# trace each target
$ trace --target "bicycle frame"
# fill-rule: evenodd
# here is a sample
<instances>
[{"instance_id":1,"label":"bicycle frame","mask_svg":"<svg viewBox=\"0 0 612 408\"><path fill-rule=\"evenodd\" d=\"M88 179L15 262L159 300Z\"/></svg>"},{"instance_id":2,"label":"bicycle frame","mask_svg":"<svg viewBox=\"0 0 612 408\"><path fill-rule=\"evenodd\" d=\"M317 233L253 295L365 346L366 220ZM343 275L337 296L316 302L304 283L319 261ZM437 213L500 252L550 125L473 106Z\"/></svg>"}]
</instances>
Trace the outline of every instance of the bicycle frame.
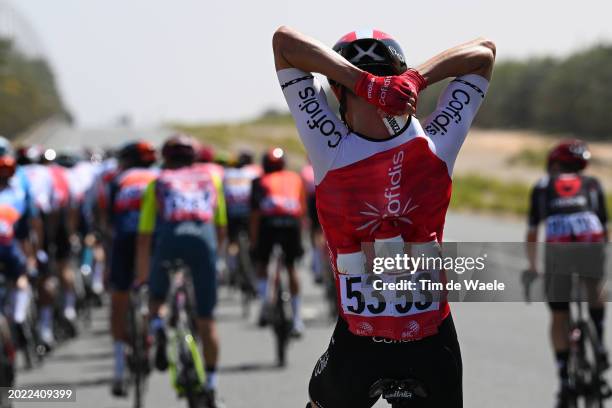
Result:
<instances>
[{"instance_id":1,"label":"bicycle frame","mask_svg":"<svg viewBox=\"0 0 612 408\"><path fill-rule=\"evenodd\" d=\"M169 368L171 383L178 395L187 397L190 406L197 396L203 389L205 382L205 372L197 341L194 335L196 328L193 313L193 290L191 284L191 275L183 267L170 269L171 289L169 293L169 325L170 331L168 347Z\"/></svg>"}]
</instances>

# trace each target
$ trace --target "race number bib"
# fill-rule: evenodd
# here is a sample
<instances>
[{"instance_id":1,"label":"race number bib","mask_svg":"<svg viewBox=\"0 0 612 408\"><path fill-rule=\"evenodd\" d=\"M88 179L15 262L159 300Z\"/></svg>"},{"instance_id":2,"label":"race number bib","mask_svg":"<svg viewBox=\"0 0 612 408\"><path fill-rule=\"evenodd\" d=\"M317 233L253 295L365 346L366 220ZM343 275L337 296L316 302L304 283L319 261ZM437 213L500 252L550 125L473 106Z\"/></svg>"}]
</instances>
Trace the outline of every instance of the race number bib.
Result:
<instances>
[{"instance_id":1,"label":"race number bib","mask_svg":"<svg viewBox=\"0 0 612 408\"><path fill-rule=\"evenodd\" d=\"M338 274L340 287L341 305L344 313L366 317L404 317L437 310L439 309L442 290L438 285L440 281L440 271L420 271L413 274L408 272L395 274L385 273L378 275L370 273L360 274Z\"/></svg>"},{"instance_id":2,"label":"race number bib","mask_svg":"<svg viewBox=\"0 0 612 408\"><path fill-rule=\"evenodd\" d=\"M582 236L592 234L599 234L603 232L603 229L600 221L595 214L588 212L579 212L581 213L557 215L549 217L548 216L546 234L549 239L553 238L573 236Z\"/></svg>"}]
</instances>

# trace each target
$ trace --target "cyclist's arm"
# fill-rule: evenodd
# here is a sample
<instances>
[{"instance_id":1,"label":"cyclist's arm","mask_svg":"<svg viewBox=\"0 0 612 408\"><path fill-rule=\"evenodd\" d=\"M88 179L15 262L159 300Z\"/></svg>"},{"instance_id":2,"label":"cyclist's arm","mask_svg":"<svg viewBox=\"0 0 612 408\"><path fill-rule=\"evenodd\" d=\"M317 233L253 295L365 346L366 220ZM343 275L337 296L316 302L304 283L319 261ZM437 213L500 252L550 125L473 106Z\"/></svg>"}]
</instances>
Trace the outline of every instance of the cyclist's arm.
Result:
<instances>
[{"instance_id":1,"label":"cyclist's arm","mask_svg":"<svg viewBox=\"0 0 612 408\"><path fill-rule=\"evenodd\" d=\"M275 62L275 66L277 71L290 68L295 68L307 72L316 72L331 78L349 89L354 89L359 78L363 71L353 65L329 47L314 39L286 26L280 26L273 35L273 47Z\"/></svg>"},{"instance_id":2,"label":"cyclist's arm","mask_svg":"<svg viewBox=\"0 0 612 408\"><path fill-rule=\"evenodd\" d=\"M480 38L454 47L440 53L417 67L417 71L425 78L428 84L432 84L451 77L455 77L472 74L481 76L488 80L491 79L496 53L496 49L495 45L492 41L482 38Z\"/></svg>"},{"instance_id":3,"label":"cyclist's arm","mask_svg":"<svg viewBox=\"0 0 612 408\"><path fill-rule=\"evenodd\" d=\"M216 189L217 195L217 205L215 209L214 220L216 228L217 236L218 247L221 251L226 240L227 232L227 210L224 191L223 184L221 178L217 176L213 176L213 181Z\"/></svg>"},{"instance_id":4,"label":"cyclist's arm","mask_svg":"<svg viewBox=\"0 0 612 408\"><path fill-rule=\"evenodd\" d=\"M528 228L526 236L526 252L529 268L532 271L537 271L537 251L538 229L539 225L542 220L544 215L542 214L543 210L541 201L543 192L541 186L537 185L532 189L530 200L530 207L528 215Z\"/></svg>"},{"instance_id":5,"label":"cyclist's arm","mask_svg":"<svg viewBox=\"0 0 612 408\"><path fill-rule=\"evenodd\" d=\"M157 214L157 206L155 194L155 180L148 185L142 198L140 216L138 229L137 244L136 266L137 278L137 283L145 283L148 279L150 269L151 247L153 233L155 229Z\"/></svg>"},{"instance_id":6,"label":"cyclist's arm","mask_svg":"<svg viewBox=\"0 0 612 408\"><path fill-rule=\"evenodd\" d=\"M608 242L609 240L609 236L608 223L609 219L607 207L605 194L603 189L600 183L595 179L596 186L597 198L598 204L597 202L596 212L599 219L604 229L605 241Z\"/></svg>"},{"instance_id":7,"label":"cyclist's arm","mask_svg":"<svg viewBox=\"0 0 612 408\"><path fill-rule=\"evenodd\" d=\"M257 178L252 181L251 195L250 200L250 210L251 208L249 219L249 235L251 246L256 247L259 234L259 230L261 214L260 209L260 201L262 198L262 190L261 185L260 178Z\"/></svg>"}]
</instances>

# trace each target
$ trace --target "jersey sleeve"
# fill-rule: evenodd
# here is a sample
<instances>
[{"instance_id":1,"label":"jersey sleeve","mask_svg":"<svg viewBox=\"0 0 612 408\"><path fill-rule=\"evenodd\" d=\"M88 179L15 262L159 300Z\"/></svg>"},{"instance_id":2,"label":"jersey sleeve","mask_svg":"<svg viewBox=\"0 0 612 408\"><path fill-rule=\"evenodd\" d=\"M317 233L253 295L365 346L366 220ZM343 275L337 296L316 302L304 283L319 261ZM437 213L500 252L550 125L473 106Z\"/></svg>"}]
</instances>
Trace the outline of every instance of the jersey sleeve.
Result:
<instances>
[{"instance_id":1,"label":"jersey sleeve","mask_svg":"<svg viewBox=\"0 0 612 408\"><path fill-rule=\"evenodd\" d=\"M546 217L546 186L549 180L545 177L540 180L533 188L530 195L530 205L528 215L528 227L531 229L535 229Z\"/></svg>"},{"instance_id":2,"label":"jersey sleeve","mask_svg":"<svg viewBox=\"0 0 612 408\"><path fill-rule=\"evenodd\" d=\"M154 233L157 215L157 204L155 194L156 181L152 181L147 187L143 195L141 203L141 208L138 228L138 232L144 234L148 233L149 234Z\"/></svg>"},{"instance_id":3,"label":"jersey sleeve","mask_svg":"<svg viewBox=\"0 0 612 408\"><path fill-rule=\"evenodd\" d=\"M227 226L228 221L227 218L227 211L222 180L219 176L213 175L213 181L217 194L217 205L215 209L214 220L215 224L220 227Z\"/></svg>"},{"instance_id":4,"label":"jersey sleeve","mask_svg":"<svg viewBox=\"0 0 612 408\"><path fill-rule=\"evenodd\" d=\"M592 180L593 186L593 193L594 197L592 199L593 202L592 205L594 211L598 217L603 227L607 229L607 224L609 219L607 207L606 198L604 191L601 185L597 179L593 178Z\"/></svg>"},{"instance_id":5,"label":"jersey sleeve","mask_svg":"<svg viewBox=\"0 0 612 408\"><path fill-rule=\"evenodd\" d=\"M423 121L424 128L434 145L436 155L446 163L450 176L452 173L456 158L474 119L484 99L489 83L484 77L473 74L457 77L450 82L439 98L436 109Z\"/></svg>"},{"instance_id":6,"label":"jersey sleeve","mask_svg":"<svg viewBox=\"0 0 612 408\"><path fill-rule=\"evenodd\" d=\"M299 136L307 151L314 170L316 183L320 182L326 173L331 168L340 144L344 138L349 133L348 129L329 106L325 94L318 80L312 74L293 68L277 71L279 82L291 113L295 121Z\"/></svg>"},{"instance_id":7,"label":"jersey sleeve","mask_svg":"<svg viewBox=\"0 0 612 408\"><path fill-rule=\"evenodd\" d=\"M252 182L250 200L250 207L251 211L256 211L260 209L260 203L264 196L264 192L261 183L261 178L257 177Z\"/></svg>"}]
</instances>

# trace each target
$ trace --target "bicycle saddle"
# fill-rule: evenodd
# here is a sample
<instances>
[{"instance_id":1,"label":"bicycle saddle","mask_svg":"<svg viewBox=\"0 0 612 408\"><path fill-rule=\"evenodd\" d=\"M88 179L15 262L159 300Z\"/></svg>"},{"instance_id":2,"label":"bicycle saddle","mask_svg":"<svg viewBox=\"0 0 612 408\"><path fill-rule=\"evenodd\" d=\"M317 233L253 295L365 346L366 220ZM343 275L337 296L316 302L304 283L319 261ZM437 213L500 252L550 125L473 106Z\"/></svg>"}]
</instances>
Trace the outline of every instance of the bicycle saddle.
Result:
<instances>
[{"instance_id":1,"label":"bicycle saddle","mask_svg":"<svg viewBox=\"0 0 612 408\"><path fill-rule=\"evenodd\" d=\"M387 379L381 379L377 381L370 387L369 394L370 398L376 398L381 396L391 404L395 404L413 400L416 398L427 398L427 393L424 384L417 380L412 378L401 380Z\"/></svg>"}]
</instances>

